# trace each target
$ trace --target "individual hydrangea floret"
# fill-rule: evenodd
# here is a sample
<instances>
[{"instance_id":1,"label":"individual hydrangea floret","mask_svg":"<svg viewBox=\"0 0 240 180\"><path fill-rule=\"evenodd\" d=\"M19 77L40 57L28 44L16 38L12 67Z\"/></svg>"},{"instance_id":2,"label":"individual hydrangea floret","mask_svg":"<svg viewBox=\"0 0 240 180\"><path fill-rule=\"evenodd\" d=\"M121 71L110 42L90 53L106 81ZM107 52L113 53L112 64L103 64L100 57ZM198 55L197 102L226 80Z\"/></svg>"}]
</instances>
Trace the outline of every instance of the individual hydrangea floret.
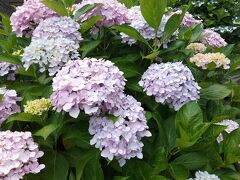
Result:
<instances>
[{"instance_id":1,"label":"individual hydrangea floret","mask_svg":"<svg viewBox=\"0 0 240 180\"><path fill-rule=\"evenodd\" d=\"M131 21L129 25L130 26L136 29L145 39L149 40L153 40L155 37L155 31L145 20L141 13L140 6L135 6L130 9L129 8L128 14L130 21ZM168 20L171 16L174 13L171 13L171 14L163 16L161 23L158 30L157 35L158 38L162 37L164 30L164 28ZM123 33L121 33L122 42L125 43L129 43L127 44L131 45L136 43L136 40Z\"/></svg>"},{"instance_id":2,"label":"individual hydrangea floret","mask_svg":"<svg viewBox=\"0 0 240 180\"><path fill-rule=\"evenodd\" d=\"M32 32L41 21L47 18L58 15L54 12L54 11L45 6L41 1L42 0L25 0L22 6L18 6L16 9L16 11L12 14L10 18L13 31L17 34L16 35L20 37L25 36L31 36Z\"/></svg>"},{"instance_id":3,"label":"individual hydrangea floret","mask_svg":"<svg viewBox=\"0 0 240 180\"><path fill-rule=\"evenodd\" d=\"M156 102L167 104L172 107L176 110L180 109L183 105L191 101L199 99L199 92L200 88L194 78L189 68L182 64L182 62L178 62L174 63L170 63L152 64L143 75L139 84L144 90L148 96L155 96Z\"/></svg>"},{"instance_id":4,"label":"individual hydrangea floret","mask_svg":"<svg viewBox=\"0 0 240 180\"><path fill-rule=\"evenodd\" d=\"M7 79L10 80L15 80L15 76L16 72L19 67L20 66L16 64L12 64L7 62L0 62L0 76L3 77L3 76L7 76Z\"/></svg>"},{"instance_id":5,"label":"individual hydrangea floret","mask_svg":"<svg viewBox=\"0 0 240 180\"><path fill-rule=\"evenodd\" d=\"M152 134L147 130L148 128L145 117L143 108L142 108L140 103L135 100L132 96L126 96L122 100L122 104L119 104L120 108L117 113L121 113L114 122L108 117L94 116L90 118L89 132L93 137L90 142L91 145L95 145L95 147L101 149L101 156L102 156L112 161L115 157L119 162L120 166L123 166L127 160L136 157L140 159L143 159L142 148L144 145L141 140L144 137L148 137Z\"/></svg>"},{"instance_id":6,"label":"individual hydrangea floret","mask_svg":"<svg viewBox=\"0 0 240 180\"><path fill-rule=\"evenodd\" d=\"M17 104L17 101L20 101L20 99L21 98L17 97L17 94L15 90L9 90L4 88L0 88L0 98L1 96L0 103L0 125L11 115L20 112L20 108Z\"/></svg>"},{"instance_id":7,"label":"individual hydrangea floret","mask_svg":"<svg viewBox=\"0 0 240 180\"><path fill-rule=\"evenodd\" d=\"M110 61L101 59L89 58L85 58L82 60L78 60L70 62L58 72L56 76L53 80L53 93L51 97L51 101L53 106L58 112L63 111L69 112L70 116L75 117L79 116L80 110L84 110L86 114L94 114L107 111L111 109L115 106L116 97L123 92L125 84L125 80L121 71Z\"/></svg>"},{"instance_id":8,"label":"individual hydrangea floret","mask_svg":"<svg viewBox=\"0 0 240 180\"><path fill-rule=\"evenodd\" d=\"M102 20L98 21L96 24L97 27L109 27L113 25L118 25L125 24L129 22L128 16L128 9L122 4L116 0L83 0L82 2L73 6L74 12L74 14L80 9L84 6L88 4L99 4L97 7L89 12L85 13L84 15L80 16L80 22L83 22L94 16L101 15L99 16L104 16Z\"/></svg>"},{"instance_id":9,"label":"individual hydrangea floret","mask_svg":"<svg viewBox=\"0 0 240 180\"><path fill-rule=\"evenodd\" d=\"M188 12L187 12L184 17L181 25L184 27L188 28L196 24L199 24L203 21L199 20L196 20L193 16L193 15Z\"/></svg>"},{"instance_id":10,"label":"individual hydrangea floret","mask_svg":"<svg viewBox=\"0 0 240 180\"><path fill-rule=\"evenodd\" d=\"M188 49L194 50L195 53L202 53L206 51L207 47L202 43L192 43L190 44L185 48Z\"/></svg>"},{"instance_id":11,"label":"individual hydrangea floret","mask_svg":"<svg viewBox=\"0 0 240 180\"><path fill-rule=\"evenodd\" d=\"M223 47L227 45L226 41L221 37L221 35L216 32L212 31L214 30L209 29L205 29L202 34L202 36L200 40L200 41L206 45L210 46L214 48L218 48Z\"/></svg>"},{"instance_id":12,"label":"individual hydrangea floret","mask_svg":"<svg viewBox=\"0 0 240 180\"><path fill-rule=\"evenodd\" d=\"M51 107L51 103L50 99L47 99L43 98L41 99L37 99L32 101L28 101L26 105L24 105L24 112L36 115L42 115L43 113L48 111Z\"/></svg>"},{"instance_id":13,"label":"individual hydrangea floret","mask_svg":"<svg viewBox=\"0 0 240 180\"><path fill-rule=\"evenodd\" d=\"M197 66L202 68L203 69L207 69L207 65L211 63L213 63L217 66L215 67L218 68L229 69L230 67L230 59L229 59L222 53L207 53L205 54L199 53L190 58L190 62L194 63Z\"/></svg>"},{"instance_id":14,"label":"individual hydrangea floret","mask_svg":"<svg viewBox=\"0 0 240 180\"><path fill-rule=\"evenodd\" d=\"M78 51L77 51L79 47L79 44L71 40L66 38L62 38L52 39L43 38L41 39L33 40L29 46L24 49L23 57L22 60L24 64L24 68L28 69L29 68L31 64L38 64L40 68L39 71L41 72L48 71L50 76L52 76L58 72L68 61L76 59L79 55Z\"/></svg>"},{"instance_id":15,"label":"individual hydrangea floret","mask_svg":"<svg viewBox=\"0 0 240 180\"><path fill-rule=\"evenodd\" d=\"M195 178L191 178L187 180L220 180L220 178L214 174L210 174L206 171L202 172L203 171L197 171L195 174Z\"/></svg>"},{"instance_id":16,"label":"individual hydrangea floret","mask_svg":"<svg viewBox=\"0 0 240 180\"><path fill-rule=\"evenodd\" d=\"M79 24L69 17L52 17L40 22L40 23L37 28L33 31L33 39L38 39L45 38L49 39L54 38L67 38L77 43L82 39L80 32L79 33L80 26Z\"/></svg>"},{"instance_id":17,"label":"individual hydrangea floret","mask_svg":"<svg viewBox=\"0 0 240 180\"><path fill-rule=\"evenodd\" d=\"M0 179L5 180L17 180L22 179L24 175L31 173L37 174L38 173L46 166L38 163L38 159L43 156L44 153L38 149L38 145L33 140L31 132L17 132L5 131L1 131L0 134Z\"/></svg>"},{"instance_id":18,"label":"individual hydrangea floret","mask_svg":"<svg viewBox=\"0 0 240 180\"><path fill-rule=\"evenodd\" d=\"M215 124L220 125L227 127L225 129L225 131L228 133L230 133L235 130L239 128L239 124L236 122L232 120L224 120ZM222 132L217 138L217 142L219 143L223 141L223 137Z\"/></svg>"}]
</instances>

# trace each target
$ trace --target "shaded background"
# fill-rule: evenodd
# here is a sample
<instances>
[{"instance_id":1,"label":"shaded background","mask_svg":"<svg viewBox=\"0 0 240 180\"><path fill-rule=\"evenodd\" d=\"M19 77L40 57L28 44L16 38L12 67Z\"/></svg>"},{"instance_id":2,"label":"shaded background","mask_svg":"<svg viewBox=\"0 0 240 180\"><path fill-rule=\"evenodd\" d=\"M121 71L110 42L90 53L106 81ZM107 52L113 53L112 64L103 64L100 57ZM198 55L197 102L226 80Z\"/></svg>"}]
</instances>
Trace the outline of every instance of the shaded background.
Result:
<instances>
[{"instance_id":1,"label":"shaded background","mask_svg":"<svg viewBox=\"0 0 240 180\"><path fill-rule=\"evenodd\" d=\"M0 0L0 12L2 12L6 14L11 15L11 14L14 10L14 6L17 6L22 4L23 2L23 0Z\"/></svg>"}]
</instances>

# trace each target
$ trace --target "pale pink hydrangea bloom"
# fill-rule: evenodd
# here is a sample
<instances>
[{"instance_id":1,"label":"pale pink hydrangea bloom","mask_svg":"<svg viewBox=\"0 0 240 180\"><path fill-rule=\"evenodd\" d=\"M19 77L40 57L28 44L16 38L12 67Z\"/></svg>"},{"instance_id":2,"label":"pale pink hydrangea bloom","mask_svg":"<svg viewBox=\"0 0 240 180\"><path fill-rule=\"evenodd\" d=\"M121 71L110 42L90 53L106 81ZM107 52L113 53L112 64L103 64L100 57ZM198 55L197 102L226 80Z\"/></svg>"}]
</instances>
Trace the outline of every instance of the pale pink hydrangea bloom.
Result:
<instances>
[{"instance_id":1,"label":"pale pink hydrangea bloom","mask_svg":"<svg viewBox=\"0 0 240 180\"><path fill-rule=\"evenodd\" d=\"M224 120L215 124L227 127L225 129L225 131L228 133L230 133L235 130L239 128L239 124L236 122L232 120ZM219 143L223 141L223 137L222 132L217 138L217 142Z\"/></svg>"},{"instance_id":2,"label":"pale pink hydrangea bloom","mask_svg":"<svg viewBox=\"0 0 240 180\"><path fill-rule=\"evenodd\" d=\"M12 27L17 36L21 37L24 36L31 36L32 32L39 23L43 20L50 17L58 15L55 12L47 7L42 3L41 4L41 0L25 0L22 6L18 6L16 9L16 11L12 14L10 18Z\"/></svg>"},{"instance_id":3,"label":"pale pink hydrangea bloom","mask_svg":"<svg viewBox=\"0 0 240 180\"><path fill-rule=\"evenodd\" d=\"M136 157L140 159L143 159L142 148L144 145L141 141L143 137L150 137L151 133L147 130L148 128L146 121L144 109L142 108L140 103L135 100L132 96L125 96L122 100L118 106L120 107L116 111L115 115L119 115L114 123L109 117L94 116L90 118L89 132L93 137L90 142L91 145L95 145L95 147L101 149L101 156L113 161L114 156L119 162L120 166L123 166L126 162L126 160Z\"/></svg>"},{"instance_id":4,"label":"pale pink hydrangea bloom","mask_svg":"<svg viewBox=\"0 0 240 180\"><path fill-rule=\"evenodd\" d=\"M97 27L109 27L113 25L118 25L125 24L129 22L128 16L128 9L122 4L116 0L83 0L82 2L73 6L74 12L74 14L80 9L84 6L88 4L102 4L97 7L89 12L88 12L80 17L80 22L83 22L94 16L100 15L105 17L97 23Z\"/></svg>"},{"instance_id":5,"label":"pale pink hydrangea bloom","mask_svg":"<svg viewBox=\"0 0 240 180\"><path fill-rule=\"evenodd\" d=\"M125 84L125 80L121 71L110 61L101 59L89 58L85 58L82 60L78 60L67 63L65 67L62 68L62 70L58 72L55 78L53 78L53 93L51 97L52 104L58 112L63 111L69 112L70 116L75 118L80 114L80 110L84 110L86 114L94 114L107 111L111 109L115 106L115 100L119 94L122 94L124 89Z\"/></svg>"},{"instance_id":6,"label":"pale pink hydrangea bloom","mask_svg":"<svg viewBox=\"0 0 240 180\"><path fill-rule=\"evenodd\" d=\"M32 136L31 132L17 132L5 131L1 131L0 134L0 179L3 180L17 180L22 179L24 175L31 173L37 174L38 173L46 166L42 164L38 164L38 159L43 156L44 153L38 149L38 145L36 144L32 138Z\"/></svg>"},{"instance_id":7,"label":"pale pink hydrangea bloom","mask_svg":"<svg viewBox=\"0 0 240 180\"><path fill-rule=\"evenodd\" d=\"M221 35L216 32L212 31L214 30L209 29L205 29L202 34L202 36L200 40L200 41L206 45L210 46L214 48L218 48L223 47L227 45L226 41L221 37Z\"/></svg>"},{"instance_id":8,"label":"pale pink hydrangea bloom","mask_svg":"<svg viewBox=\"0 0 240 180\"><path fill-rule=\"evenodd\" d=\"M169 63L152 64L143 75L139 84L144 90L148 96L155 96L156 102L167 104L176 110L178 110L185 104L192 101L199 99L199 92L200 88L194 78L189 68L180 62L173 63L167 62Z\"/></svg>"},{"instance_id":9,"label":"pale pink hydrangea bloom","mask_svg":"<svg viewBox=\"0 0 240 180\"><path fill-rule=\"evenodd\" d=\"M3 96L2 100L0 100L0 125L11 115L20 112L20 108L17 104L17 101L20 101L20 99L21 98L17 97L17 94L15 90L9 90L4 88L0 88L0 95L4 95Z\"/></svg>"},{"instance_id":10,"label":"pale pink hydrangea bloom","mask_svg":"<svg viewBox=\"0 0 240 180\"><path fill-rule=\"evenodd\" d=\"M192 14L191 14L188 12L187 12L184 17L181 25L184 27L188 28L192 26L192 25L201 24L202 21L200 20L195 19Z\"/></svg>"}]
</instances>

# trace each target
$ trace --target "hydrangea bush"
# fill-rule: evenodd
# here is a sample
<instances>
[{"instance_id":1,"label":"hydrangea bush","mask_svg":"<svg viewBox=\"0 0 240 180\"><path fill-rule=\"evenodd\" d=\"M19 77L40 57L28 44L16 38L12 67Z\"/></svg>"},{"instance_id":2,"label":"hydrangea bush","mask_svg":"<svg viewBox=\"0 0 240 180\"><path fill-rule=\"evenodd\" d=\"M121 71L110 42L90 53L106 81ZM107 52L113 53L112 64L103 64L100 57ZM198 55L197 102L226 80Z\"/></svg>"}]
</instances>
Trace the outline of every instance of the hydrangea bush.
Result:
<instances>
[{"instance_id":1,"label":"hydrangea bush","mask_svg":"<svg viewBox=\"0 0 240 180\"><path fill-rule=\"evenodd\" d=\"M220 180L240 180L240 131L239 126L240 110L239 59L233 50L236 45L230 44L217 32L205 26L206 22L191 12L189 6L185 5L174 7L169 6L174 1L160 0L85 0L76 2L72 0L25 0L22 6L17 7L11 17L2 14L2 27L0 31L0 179L7 180L135 180L193 180Z\"/></svg>"}]
</instances>

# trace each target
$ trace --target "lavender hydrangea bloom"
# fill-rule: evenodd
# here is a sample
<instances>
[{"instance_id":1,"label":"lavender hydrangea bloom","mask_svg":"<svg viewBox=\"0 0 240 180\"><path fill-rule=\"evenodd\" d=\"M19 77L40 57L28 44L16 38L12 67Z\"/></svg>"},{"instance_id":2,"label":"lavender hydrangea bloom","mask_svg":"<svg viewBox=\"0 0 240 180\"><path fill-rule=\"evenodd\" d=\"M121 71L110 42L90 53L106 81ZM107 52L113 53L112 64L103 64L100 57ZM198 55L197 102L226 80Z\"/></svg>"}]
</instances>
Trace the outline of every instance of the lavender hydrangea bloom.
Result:
<instances>
[{"instance_id":1,"label":"lavender hydrangea bloom","mask_svg":"<svg viewBox=\"0 0 240 180\"><path fill-rule=\"evenodd\" d=\"M8 62L0 62L0 76L2 77L6 75L7 75L7 79L10 80L15 80L15 75L17 68L18 70L19 65L7 63Z\"/></svg>"},{"instance_id":2,"label":"lavender hydrangea bloom","mask_svg":"<svg viewBox=\"0 0 240 180\"><path fill-rule=\"evenodd\" d=\"M149 40L153 40L155 37L155 31L145 20L141 13L140 6L135 6L130 9L129 8L128 14L130 21L131 21L129 26L130 26L136 29L145 39ZM159 38L162 37L164 30L164 28L168 20L171 16L174 13L167 15L165 15L163 16L162 21L159 27L159 29L157 33L157 37ZM136 40L123 33L119 33L121 34L122 41L123 43L127 43L130 45L135 44L136 42Z\"/></svg>"},{"instance_id":3,"label":"lavender hydrangea bloom","mask_svg":"<svg viewBox=\"0 0 240 180\"><path fill-rule=\"evenodd\" d=\"M119 104L120 108L118 110L117 114L120 114L115 123L107 117L100 117L94 116L90 118L89 132L93 137L90 142L91 146L95 144L95 147L101 149L101 155L107 159L111 160L115 157L119 162L120 166L124 165L127 159L130 159L136 157L141 159L143 158L142 149L144 145L141 141L142 138L151 136L151 133L147 130L148 128L145 117L143 108L142 108L140 103L135 100L132 96L125 96L122 101L122 104Z\"/></svg>"},{"instance_id":4,"label":"lavender hydrangea bloom","mask_svg":"<svg viewBox=\"0 0 240 180\"><path fill-rule=\"evenodd\" d=\"M180 62L170 63L152 64L148 69L143 75L139 84L141 86L145 89L144 90L148 96L155 96L156 102L165 103L172 107L176 110L180 109L182 106L190 101L193 101L199 99L199 92L200 88L196 82L189 68L184 65Z\"/></svg>"},{"instance_id":5,"label":"lavender hydrangea bloom","mask_svg":"<svg viewBox=\"0 0 240 180\"><path fill-rule=\"evenodd\" d=\"M38 149L38 145L33 141L31 132L17 132L5 131L1 131L0 134L0 179L5 180L17 180L22 179L23 176L27 174L32 173L36 174L40 172L45 166L46 165L40 164L38 163L38 159L43 156L44 153Z\"/></svg>"},{"instance_id":6,"label":"lavender hydrangea bloom","mask_svg":"<svg viewBox=\"0 0 240 180\"><path fill-rule=\"evenodd\" d=\"M38 39L45 38L50 39L55 38L53 39L60 38L67 38L77 43L82 39L80 32L79 33L80 26L79 24L69 17L52 17L40 22L40 23L37 28L33 31L33 39Z\"/></svg>"},{"instance_id":7,"label":"lavender hydrangea bloom","mask_svg":"<svg viewBox=\"0 0 240 180\"><path fill-rule=\"evenodd\" d=\"M196 20L193 16L193 15L188 12L187 12L184 17L181 25L184 27L188 28L192 26L192 25L199 24L203 21L199 20Z\"/></svg>"},{"instance_id":8,"label":"lavender hydrangea bloom","mask_svg":"<svg viewBox=\"0 0 240 180\"><path fill-rule=\"evenodd\" d=\"M79 55L78 51L76 50L79 48L79 44L69 39L65 38L61 38L51 39L43 38L41 39L33 40L29 46L24 49L24 52L22 60L26 69L28 69L31 64L38 64L40 68L40 72L42 72L48 70L50 76L52 76L58 72L61 68L66 63L71 60L76 59Z\"/></svg>"},{"instance_id":9,"label":"lavender hydrangea bloom","mask_svg":"<svg viewBox=\"0 0 240 180\"><path fill-rule=\"evenodd\" d=\"M70 62L58 72L56 76L53 80L53 93L51 99L52 104L58 112L63 111L69 112L70 116L75 118L80 114L80 110L84 110L86 114L93 114L107 111L111 109L115 106L116 97L123 92L125 84L125 80L121 71L110 61L101 59L90 58L86 58L82 60L78 60Z\"/></svg>"},{"instance_id":10,"label":"lavender hydrangea bloom","mask_svg":"<svg viewBox=\"0 0 240 180\"><path fill-rule=\"evenodd\" d=\"M208 45L214 48L218 48L223 47L227 45L226 41L216 32L212 31L214 30L209 29L205 29L202 34L201 40L200 41L206 45Z\"/></svg>"},{"instance_id":11,"label":"lavender hydrangea bloom","mask_svg":"<svg viewBox=\"0 0 240 180\"><path fill-rule=\"evenodd\" d=\"M202 172L203 171L197 171L195 174L195 178L191 178L187 180L220 180L220 178L214 174L210 174L206 171Z\"/></svg>"},{"instance_id":12,"label":"lavender hydrangea bloom","mask_svg":"<svg viewBox=\"0 0 240 180\"><path fill-rule=\"evenodd\" d=\"M225 131L228 133L230 133L235 130L239 128L239 124L236 122L232 120L224 120L218 123L215 124L220 125L227 127L225 129ZM223 137L222 132L217 138L217 142L219 143L223 141Z\"/></svg>"},{"instance_id":13,"label":"lavender hydrangea bloom","mask_svg":"<svg viewBox=\"0 0 240 180\"><path fill-rule=\"evenodd\" d=\"M97 23L97 27L109 27L113 25L119 25L128 23L129 21L127 14L128 14L128 10L124 5L120 3L116 0L83 0L82 2L73 6L74 12L74 14L80 9L84 6L88 4L102 4L100 5L91 11L85 14L80 17L80 21L83 22L87 20L93 16L100 15L105 17Z\"/></svg>"},{"instance_id":14,"label":"lavender hydrangea bloom","mask_svg":"<svg viewBox=\"0 0 240 180\"><path fill-rule=\"evenodd\" d=\"M21 37L24 36L30 36L37 25L43 20L50 17L55 16L56 16L56 13L52 10L47 7L43 4L42 5L41 0L25 0L22 6L17 7L15 12L12 14L10 18L12 27L17 36Z\"/></svg>"},{"instance_id":15,"label":"lavender hydrangea bloom","mask_svg":"<svg viewBox=\"0 0 240 180\"><path fill-rule=\"evenodd\" d=\"M3 96L2 100L0 100L0 125L11 115L15 113L16 113L20 112L20 108L17 104L17 101L20 101L20 99L21 98L17 97L17 94L15 90L8 90L4 88L0 88L0 95L4 95Z\"/></svg>"}]
</instances>

